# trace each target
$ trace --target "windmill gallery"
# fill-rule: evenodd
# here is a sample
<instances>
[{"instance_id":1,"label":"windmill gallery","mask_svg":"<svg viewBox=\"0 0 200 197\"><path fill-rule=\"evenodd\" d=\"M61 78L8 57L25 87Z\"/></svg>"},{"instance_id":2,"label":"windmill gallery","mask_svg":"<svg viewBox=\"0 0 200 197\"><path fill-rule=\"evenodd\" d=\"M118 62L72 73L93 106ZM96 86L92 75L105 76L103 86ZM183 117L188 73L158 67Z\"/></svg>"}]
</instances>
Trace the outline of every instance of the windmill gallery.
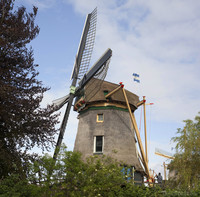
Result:
<instances>
[{"instance_id":1,"label":"windmill gallery","mask_svg":"<svg viewBox=\"0 0 200 197\"><path fill-rule=\"evenodd\" d=\"M88 72L88 70L93 49L96 31L97 9L93 9L95 10L87 16L76 58L72 74L72 83L70 89L70 93L65 97L55 100L54 103L59 110L64 104L68 104L60 128L60 132L53 158L56 160L62 141L72 105L75 112L78 112L78 117L79 121L77 134L74 147L74 151L78 151L82 153L83 160L92 155L104 155L109 156L126 165L131 166L131 170L135 183L142 184L144 181L144 177L151 178L148 166L147 147L144 152L142 143L135 119L134 112L139 106L144 105L145 107L145 97L141 102L138 96L129 91L124 89L124 85L122 83L118 84L114 84L110 82L104 81L112 54L112 50L108 49L90 69Z\"/></svg>"}]
</instances>

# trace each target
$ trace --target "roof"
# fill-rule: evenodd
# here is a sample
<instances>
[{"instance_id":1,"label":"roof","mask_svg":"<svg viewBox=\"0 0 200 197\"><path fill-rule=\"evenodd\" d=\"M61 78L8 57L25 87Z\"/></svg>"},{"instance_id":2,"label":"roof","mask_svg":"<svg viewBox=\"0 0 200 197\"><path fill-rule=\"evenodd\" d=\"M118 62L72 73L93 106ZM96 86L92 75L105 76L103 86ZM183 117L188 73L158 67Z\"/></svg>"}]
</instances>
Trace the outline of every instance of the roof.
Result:
<instances>
[{"instance_id":1,"label":"roof","mask_svg":"<svg viewBox=\"0 0 200 197\"><path fill-rule=\"evenodd\" d=\"M87 104L91 104L95 102L104 102L119 103L126 106L126 103L122 90L119 89L119 90L112 95L111 96L109 99L109 100L105 98L105 95L116 89L118 86L119 88L119 84L115 84L107 81L103 81L98 79L92 78L86 85L84 89L84 100ZM137 104L139 101L139 97L131 92L125 89L126 94L130 105L131 109L134 110L137 108Z\"/></svg>"}]
</instances>

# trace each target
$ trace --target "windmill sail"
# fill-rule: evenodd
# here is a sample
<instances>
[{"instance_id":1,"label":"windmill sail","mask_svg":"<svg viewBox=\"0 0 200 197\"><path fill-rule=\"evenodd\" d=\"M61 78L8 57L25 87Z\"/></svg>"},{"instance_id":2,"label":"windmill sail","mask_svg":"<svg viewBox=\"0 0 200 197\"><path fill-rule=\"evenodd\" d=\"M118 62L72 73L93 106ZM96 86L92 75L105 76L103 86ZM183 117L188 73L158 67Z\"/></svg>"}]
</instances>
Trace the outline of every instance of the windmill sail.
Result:
<instances>
[{"instance_id":1,"label":"windmill sail","mask_svg":"<svg viewBox=\"0 0 200 197\"><path fill-rule=\"evenodd\" d=\"M68 102L69 98L69 94L65 96L58 99L52 101L55 108L56 107L58 111L62 106Z\"/></svg>"},{"instance_id":2,"label":"windmill sail","mask_svg":"<svg viewBox=\"0 0 200 197\"><path fill-rule=\"evenodd\" d=\"M112 51L111 49L107 49L106 51L98 60L83 77L79 82L79 86L76 89L76 94L75 92L76 98L76 99L75 103L78 101L81 101L82 97L82 89L84 88L85 90L88 88L90 89L90 93L88 94L87 95L87 99L88 101L98 92L101 87L102 83L104 80L106 76L110 61L112 55ZM78 109L76 105L76 104L74 109L75 111L79 111L82 109L80 108ZM88 85L87 86L87 88L84 86L90 82L90 81L94 81ZM93 80L94 78L100 80Z\"/></svg>"},{"instance_id":3,"label":"windmill sail","mask_svg":"<svg viewBox=\"0 0 200 197\"><path fill-rule=\"evenodd\" d=\"M88 70L92 54L94 45L95 38L96 32L97 13L97 7L91 14L90 24L88 32L84 49L81 60L79 74L78 73L78 77L80 80L83 76Z\"/></svg>"},{"instance_id":4,"label":"windmill sail","mask_svg":"<svg viewBox=\"0 0 200 197\"><path fill-rule=\"evenodd\" d=\"M112 50L110 49L108 49L94 65L82 79L79 83L79 87L84 87L87 89L88 88L90 89L90 93L87 94L87 100L89 101L99 90L100 89L103 82L106 76L110 61L112 54ZM90 80L94 81L88 85L87 84L87 88L85 86ZM99 79L97 80L93 80L92 78ZM88 90L84 90L86 91Z\"/></svg>"},{"instance_id":5,"label":"windmill sail","mask_svg":"<svg viewBox=\"0 0 200 197\"><path fill-rule=\"evenodd\" d=\"M81 37L81 41L79 46L77 54L76 59L72 73L71 79L75 77L75 76L79 78L77 79L81 79L83 76L88 70L92 54L93 50L96 32L97 14L97 8L95 8L92 13L87 16L85 23L83 32Z\"/></svg>"},{"instance_id":6,"label":"windmill sail","mask_svg":"<svg viewBox=\"0 0 200 197\"><path fill-rule=\"evenodd\" d=\"M108 68L110 60L110 58L112 55L112 51L111 49L107 49L107 50L99 59L90 69L84 76L80 81L79 84L79 88L81 88L86 85L86 84L92 77L100 79L104 80L103 79L105 78Z\"/></svg>"},{"instance_id":7,"label":"windmill sail","mask_svg":"<svg viewBox=\"0 0 200 197\"><path fill-rule=\"evenodd\" d=\"M93 12L87 15L87 16L86 20L81 39L76 57L76 58L72 74L72 79L71 90L76 88L75 87L77 82L78 77L79 77L84 74L88 68L90 61L94 44L95 35L96 27L97 12L97 8L95 8ZM55 161L57 158L64 134L67 123L74 97L74 92L70 91L70 95L68 101L67 107L64 116L63 120L61 124L60 131L53 157Z\"/></svg>"}]
</instances>

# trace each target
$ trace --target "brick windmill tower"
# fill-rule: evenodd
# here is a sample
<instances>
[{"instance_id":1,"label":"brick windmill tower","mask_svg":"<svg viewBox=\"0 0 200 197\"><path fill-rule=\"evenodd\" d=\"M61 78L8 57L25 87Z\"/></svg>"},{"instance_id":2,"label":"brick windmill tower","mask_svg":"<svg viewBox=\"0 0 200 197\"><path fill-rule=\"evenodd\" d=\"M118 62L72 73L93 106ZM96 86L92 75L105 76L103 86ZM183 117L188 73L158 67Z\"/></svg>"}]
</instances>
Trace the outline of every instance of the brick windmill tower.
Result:
<instances>
[{"instance_id":1,"label":"brick windmill tower","mask_svg":"<svg viewBox=\"0 0 200 197\"><path fill-rule=\"evenodd\" d=\"M136 95L124 89L122 84L120 85L111 83L106 81L102 81L98 79L92 78L88 84L84 88L80 97L76 101L73 109L79 113L78 117L79 121L77 134L75 142L74 151L78 151L82 153L83 159L93 155L104 155L109 156L119 161L126 165L132 166L133 174L135 182L142 182L145 174L144 170L139 160L139 154L136 146L135 129L130 117L129 110L133 113L137 109L139 101L139 97ZM127 103L127 99L129 102L129 108L128 110ZM146 167L144 162L143 165Z\"/></svg>"}]
</instances>

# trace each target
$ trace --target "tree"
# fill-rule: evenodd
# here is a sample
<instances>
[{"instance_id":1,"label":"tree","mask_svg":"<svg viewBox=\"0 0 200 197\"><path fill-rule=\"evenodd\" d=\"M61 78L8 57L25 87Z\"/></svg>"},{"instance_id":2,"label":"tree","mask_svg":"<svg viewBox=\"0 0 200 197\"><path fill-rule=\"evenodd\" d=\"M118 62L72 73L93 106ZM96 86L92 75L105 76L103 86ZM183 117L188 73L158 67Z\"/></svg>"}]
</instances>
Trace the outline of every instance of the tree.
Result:
<instances>
[{"instance_id":1,"label":"tree","mask_svg":"<svg viewBox=\"0 0 200 197\"><path fill-rule=\"evenodd\" d=\"M198 186L200 175L200 116L198 115L197 114L194 121L190 120L185 120L185 125L183 129L179 128L177 132L179 136L171 138L176 144L176 152L175 159L171 162L170 167L171 170L175 170L176 174L175 179L178 185L182 186L185 188L194 188Z\"/></svg>"},{"instance_id":2,"label":"tree","mask_svg":"<svg viewBox=\"0 0 200 197\"><path fill-rule=\"evenodd\" d=\"M32 188L37 189L38 196L125 196L125 188L131 192L131 188L134 186L131 180L127 181L124 176L122 172L122 166L120 166L118 162L109 157L103 156L95 156L89 157L84 163L81 157L81 153L77 152L66 151L66 147L62 146L52 172L52 164L54 161L52 157L47 154L39 157L34 163L30 163L29 168L27 179ZM0 188L0 194L5 192L10 194L11 190L4 187ZM18 187L13 191L19 190ZM33 187L35 184L38 188ZM12 184L13 183L13 179L11 179ZM4 183L6 186L7 181Z\"/></svg>"},{"instance_id":3,"label":"tree","mask_svg":"<svg viewBox=\"0 0 200 197\"><path fill-rule=\"evenodd\" d=\"M35 145L47 150L50 144L54 143L54 135L56 132L55 125L58 121L58 115L54 113L53 107L48 105L46 108L42 108L40 104L43 98L43 95L49 88L43 86L41 81L37 80L38 73L36 69L38 65L34 65L33 50L30 46L29 50L27 46L39 33L39 27L33 23L37 14L37 8L33 6L33 12L29 13L27 12L25 7L20 7L16 10L14 10L14 0L1 0L0 3L0 81L0 177L6 176L13 171L23 169L22 163L28 156L27 151L34 147Z\"/></svg>"},{"instance_id":4,"label":"tree","mask_svg":"<svg viewBox=\"0 0 200 197\"><path fill-rule=\"evenodd\" d=\"M187 196L180 193L171 191L163 193L160 187L149 187L134 185L133 179L127 180L127 176L123 172L124 167L119 163L111 158L103 155L97 155L86 158L88 159L84 163L81 157L81 153L77 152L66 151L66 147L62 146L58 156L57 161L53 167L53 174L51 164L55 162L52 157L47 154L43 156L39 156L33 163L29 162L28 174L26 179L20 180L18 175L13 174L2 181L0 179L0 196L31 196L38 197L42 196L44 197L55 196L53 197L69 196L80 197L85 196L90 197L99 196L120 197L151 196Z\"/></svg>"}]
</instances>

